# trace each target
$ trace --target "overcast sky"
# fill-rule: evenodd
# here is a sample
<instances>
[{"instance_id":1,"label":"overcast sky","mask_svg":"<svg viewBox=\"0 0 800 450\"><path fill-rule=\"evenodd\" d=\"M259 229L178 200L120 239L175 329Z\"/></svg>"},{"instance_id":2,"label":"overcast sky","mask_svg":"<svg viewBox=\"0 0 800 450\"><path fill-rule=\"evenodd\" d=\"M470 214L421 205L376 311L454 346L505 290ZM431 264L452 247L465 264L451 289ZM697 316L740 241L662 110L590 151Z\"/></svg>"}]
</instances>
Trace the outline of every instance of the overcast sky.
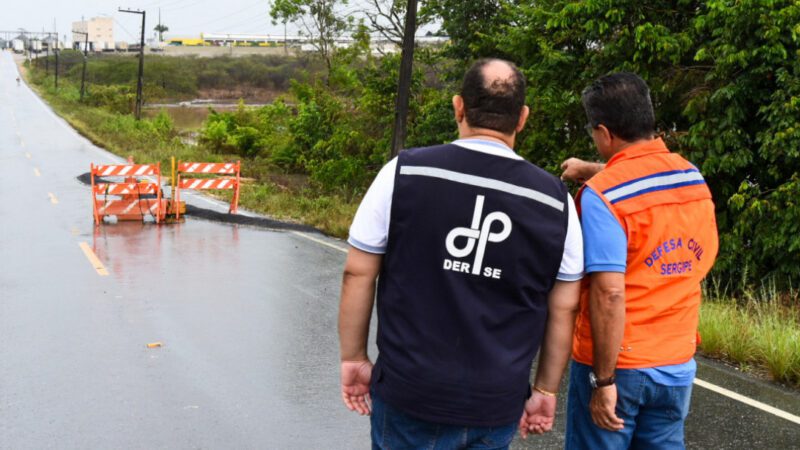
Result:
<instances>
[{"instance_id":1,"label":"overcast sky","mask_svg":"<svg viewBox=\"0 0 800 450\"><path fill-rule=\"evenodd\" d=\"M146 38L152 38L153 28L158 22L159 6L161 10L161 21L170 28L165 37L198 37L201 32L245 33L262 34L283 34L283 25L273 26L269 14L269 0L119 0L123 3L105 0L3 0L3 6L0 12L0 31L14 31L21 28L31 31L53 31L54 21L61 40L66 33L71 40L71 23L84 17L109 16L115 19L114 38L118 41L137 41L140 31L141 16L117 12L117 8L143 9L147 12L146 23Z\"/></svg>"},{"instance_id":2,"label":"overcast sky","mask_svg":"<svg viewBox=\"0 0 800 450\"><path fill-rule=\"evenodd\" d=\"M273 25L269 14L269 0L120 0L111 0L3 0L4 5L0 11L0 31L15 31L22 27L28 31L53 31L54 23L61 39L66 35L69 42L72 22L99 16L108 16L114 19L114 40L134 42L139 40L141 16L117 12L118 8L133 9L142 9L146 11L146 39L154 37L153 29L158 22L159 8L161 12L161 21L170 28L164 37L199 37L201 32L257 34L284 34L283 24ZM360 0L349 0L348 13L359 9ZM293 34L297 30L289 24L288 33ZM435 27L429 25L420 31L425 32Z\"/></svg>"}]
</instances>

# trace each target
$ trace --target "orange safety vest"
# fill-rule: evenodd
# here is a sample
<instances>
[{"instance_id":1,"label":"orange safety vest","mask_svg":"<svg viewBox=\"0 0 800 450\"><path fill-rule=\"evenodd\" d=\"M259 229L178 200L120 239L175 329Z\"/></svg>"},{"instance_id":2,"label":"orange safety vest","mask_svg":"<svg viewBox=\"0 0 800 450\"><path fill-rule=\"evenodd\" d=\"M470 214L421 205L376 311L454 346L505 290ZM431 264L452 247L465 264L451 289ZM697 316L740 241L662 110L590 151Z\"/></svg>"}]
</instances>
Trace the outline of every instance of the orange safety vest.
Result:
<instances>
[{"instance_id":1,"label":"orange safety vest","mask_svg":"<svg viewBox=\"0 0 800 450\"><path fill-rule=\"evenodd\" d=\"M621 225L627 237L627 264L625 276L625 302L626 311L624 336L617 362L617 368L643 368L685 363L691 359L696 350L698 336L697 330L701 297L701 282L713 265L718 249L717 227L711 194L702 176L694 166L679 155L669 151L660 138L629 147L612 157L604 169L586 183L604 202ZM589 276L583 282L578 316L573 341L573 357L577 362L592 365L593 349L589 310ZM576 204L580 205L581 188Z\"/></svg>"}]
</instances>

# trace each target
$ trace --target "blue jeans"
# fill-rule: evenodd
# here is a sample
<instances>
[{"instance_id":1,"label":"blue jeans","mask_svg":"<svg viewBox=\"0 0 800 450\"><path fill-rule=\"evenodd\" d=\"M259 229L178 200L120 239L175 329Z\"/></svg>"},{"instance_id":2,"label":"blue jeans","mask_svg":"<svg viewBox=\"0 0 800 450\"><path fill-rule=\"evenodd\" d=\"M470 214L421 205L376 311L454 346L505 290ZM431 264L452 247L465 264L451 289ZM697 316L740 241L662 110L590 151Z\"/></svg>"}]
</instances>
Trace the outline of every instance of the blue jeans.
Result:
<instances>
[{"instance_id":1,"label":"blue jeans","mask_svg":"<svg viewBox=\"0 0 800 450\"><path fill-rule=\"evenodd\" d=\"M518 427L518 422L499 427L469 427L432 423L414 418L384 402L372 392L371 395L372 403L371 426L372 450L385 449L389 450L410 449L447 450L456 449L508 449Z\"/></svg>"},{"instance_id":2,"label":"blue jeans","mask_svg":"<svg viewBox=\"0 0 800 450\"><path fill-rule=\"evenodd\" d=\"M589 409L592 390L589 381L590 366L573 361L571 365L567 412L566 450L589 449L642 449L663 450L684 449L684 422L689 410L692 386L667 386L656 384L643 372L633 369L616 369L616 382L618 397L615 414L626 422L622 431L608 431L598 427L593 423Z\"/></svg>"}]
</instances>

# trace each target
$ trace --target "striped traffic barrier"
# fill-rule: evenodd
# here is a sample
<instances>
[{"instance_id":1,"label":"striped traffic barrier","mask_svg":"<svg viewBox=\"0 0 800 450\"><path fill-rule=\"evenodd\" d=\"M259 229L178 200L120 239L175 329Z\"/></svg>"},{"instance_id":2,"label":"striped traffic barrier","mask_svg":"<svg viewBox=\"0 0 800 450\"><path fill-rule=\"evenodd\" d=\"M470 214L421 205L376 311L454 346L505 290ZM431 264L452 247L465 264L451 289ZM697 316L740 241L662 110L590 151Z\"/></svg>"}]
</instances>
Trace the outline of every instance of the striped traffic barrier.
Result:
<instances>
[{"instance_id":1,"label":"striped traffic barrier","mask_svg":"<svg viewBox=\"0 0 800 450\"><path fill-rule=\"evenodd\" d=\"M94 218L96 224L100 224L104 216L116 216L118 220L143 220L148 216L154 217L156 223L161 222L165 217L167 209L167 200L162 197L160 164L131 164L105 165L97 165L91 164L90 168ZM109 181L108 178L123 178L118 181ZM156 177L155 182L146 177Z\"/></svg>"},{"instance_id":2,"label":"striped traffic barrier","mask_svg":"<svg viewBox=\"0 0 800 450\"><path fill-rule=\"evenodd\" d=\"M174 183L173 187L174 193L173 199L175 205L180 205L180 190L233 190L233 196L229 208L229 213L233 214L237 213L240 189L240 162L232 163L182 162L178 161L176 173L173 177ZM186 178L183 174L222 175L231 175L222 177L206 178ZM174 209L176 219L180 218L180 209Z\"/></svg>"}]
</instances>

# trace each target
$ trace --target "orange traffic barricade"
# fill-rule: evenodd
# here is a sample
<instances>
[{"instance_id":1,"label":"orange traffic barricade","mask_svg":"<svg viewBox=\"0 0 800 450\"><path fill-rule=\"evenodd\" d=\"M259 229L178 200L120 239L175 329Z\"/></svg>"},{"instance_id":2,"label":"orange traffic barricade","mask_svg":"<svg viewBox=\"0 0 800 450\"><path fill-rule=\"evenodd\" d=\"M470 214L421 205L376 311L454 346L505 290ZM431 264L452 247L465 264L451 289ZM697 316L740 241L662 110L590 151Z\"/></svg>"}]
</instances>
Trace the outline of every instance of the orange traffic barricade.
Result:
<instances>
[{"instance_id":1,"label":"orange traffic barricade","mask_svg":"<svg viewBox=\"0 0 800 450\"><path fill-rule=\"evenodd\" d=\"M177 165L177 172L174 189L173 202L176 205L181 205L180 192L183 190L233 190L233 196L229 208L229 213L233 214L237 213L240 189L240 162L232 163L181 162L179 161ZM187 178L182 174L209 175L232 175L227 176L208 178ZM180 212L178 208L174 208L174 212L176 219L180 217Z\"/></svg>"},{"instance_id":2,"label":"orange traffic barricade","mask_svg":"<svg viewBox=\"0 0 800 450\"><path fill-rule=\"evenodd\" d=\"M91 164L91 185L95 224L100 224L104 216L116 216L118 220L143 220L148 216L154 217L156 224L165 219L167 208L167 200L162 197L160 164L135 164L131 163L116 165L97 165ZM147 177L156 177L155 181Z\"/></svg>"}]
</instances>

